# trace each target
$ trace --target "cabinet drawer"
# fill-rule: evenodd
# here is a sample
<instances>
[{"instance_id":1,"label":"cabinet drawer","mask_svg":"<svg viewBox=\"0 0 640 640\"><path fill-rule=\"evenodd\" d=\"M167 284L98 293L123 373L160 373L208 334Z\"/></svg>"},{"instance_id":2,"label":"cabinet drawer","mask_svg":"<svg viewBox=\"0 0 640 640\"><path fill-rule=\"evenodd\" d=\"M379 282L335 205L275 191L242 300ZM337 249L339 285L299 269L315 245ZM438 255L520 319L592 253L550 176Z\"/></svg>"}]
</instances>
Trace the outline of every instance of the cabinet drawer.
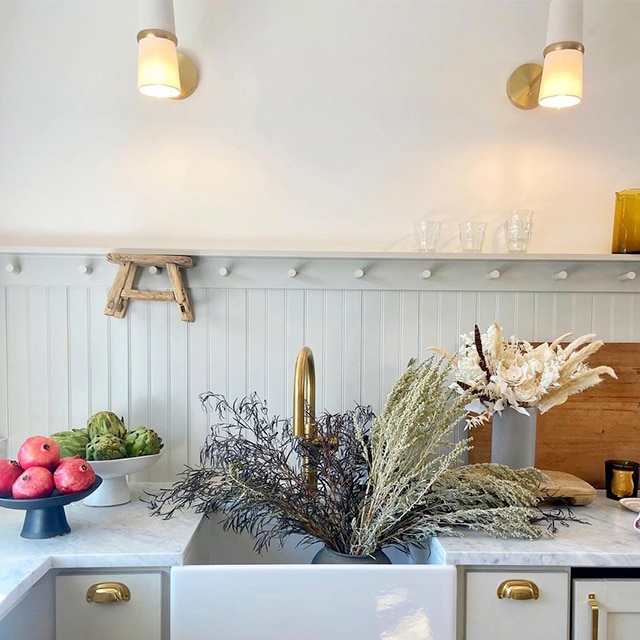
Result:
<instances>
[{"instance_id":1,"label":"cabinet drawer","mask_svg":"<svg viewBox=\"0 0 640 640\"><path fill-rule=\"evenodd\" d=\"M569 574L563 571L547 572L523 571L471 571L466 572L466 640L486 640L500 638L517 638L521 640L567 640L569 636ZM497 594L500 588L502 597Z\"/></svg>"},{"instance_id":2,"label":"cabinet drawer","mask_svg":"<svg viewBox=\"0 0 640 640\"><path fill-rule=\"evenodd\" d=\"M56 577L55 589L56 593L56 638L60 640L123 640L123 638L134 638L138 640L160 640L162 625L162 576L160 572L152 573L97 573L74 575L60 575ZM87 602L87 592L93 585L108 582L122 583L129 589L130 597L129 601L106 602Z\"/></svg>"}]
</instances>

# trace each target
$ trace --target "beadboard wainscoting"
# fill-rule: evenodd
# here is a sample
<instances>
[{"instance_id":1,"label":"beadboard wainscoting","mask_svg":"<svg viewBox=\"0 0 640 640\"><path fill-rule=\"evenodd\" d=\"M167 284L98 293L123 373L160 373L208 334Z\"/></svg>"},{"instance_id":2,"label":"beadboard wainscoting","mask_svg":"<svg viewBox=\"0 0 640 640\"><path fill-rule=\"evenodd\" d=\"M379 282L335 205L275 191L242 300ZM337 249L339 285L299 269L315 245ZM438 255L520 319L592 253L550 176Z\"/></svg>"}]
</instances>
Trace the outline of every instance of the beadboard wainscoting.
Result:
<instances>
[{"instance_id":1,"label":"beadboard wainscoting","mask_svg":"<svg viewBox=\"0 0 640 640\"><path fill-rule=\"evenodd\" d=\"M433 344L454 352L461 334L499 320L507 334L533 341L551 340L568 330L578 335L593 332L606 342L640 342L640 278L633 276L640 263L635 256L489 256L390 254L367 256L352 254L302 255L211 254L195 256L195 268L183 272L196 322L182 322L175 303L132 300L123 319L104 316L105 303L118 266L106 262L106 252L0 251L0 434L8 433L10 456L26 436L83 426L92 412L108 409L124 416L128 428L146 424L159 432L166 444L164 457L139 479L158 481L172 480L188 463L196 463L210 420L200 405L198 395L211 390L232 399L255 392L268 403L270 413L291 416L293 370L298 349L307 344L314 351L317 379L317 408L334 412L354 407L355 401L380 408L392 385L411 358L425 359ZM136 288L169 289L167 274L143 272Z\"/></svg>"}]
</instances>

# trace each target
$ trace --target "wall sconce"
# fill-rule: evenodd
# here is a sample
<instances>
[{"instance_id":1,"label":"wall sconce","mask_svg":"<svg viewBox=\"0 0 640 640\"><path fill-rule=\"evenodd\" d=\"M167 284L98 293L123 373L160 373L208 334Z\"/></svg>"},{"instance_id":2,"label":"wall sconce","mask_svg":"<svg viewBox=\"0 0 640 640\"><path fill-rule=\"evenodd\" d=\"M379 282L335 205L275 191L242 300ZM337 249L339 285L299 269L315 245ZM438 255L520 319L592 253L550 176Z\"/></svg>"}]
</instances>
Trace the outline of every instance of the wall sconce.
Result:
<instances>
[{"instance_id":1,"label":"wall sconce","mask_svg":"<svg viewBox=\"0 0 640 640\"><path fill-rule=\"evenodd\" d=\"M559 109L576 105L582 101L582 66L584 47L582 40L583 10L583 0L550 0L546 45L544 51L544 66L534 63L528 63L520 66L512 74L507 83L507 93L511 102L520 109L534 109L537 105Z\"/></svg>"},{"instance_id":2,"label":"wall sconce","mask_svg":"<svg viewBox=\"0 0 640 640\"><path fill-rule=\"evenodd\" d=\"M196 89L198 82L197 70L193 62L184 54L177 52L177 38L175 34L175 20L172 0L139 0L140 18L143 28L137 33L138 47L138 90L144 95L159 98L182 99L189 97Z\"/></svg>"}]
</instances>

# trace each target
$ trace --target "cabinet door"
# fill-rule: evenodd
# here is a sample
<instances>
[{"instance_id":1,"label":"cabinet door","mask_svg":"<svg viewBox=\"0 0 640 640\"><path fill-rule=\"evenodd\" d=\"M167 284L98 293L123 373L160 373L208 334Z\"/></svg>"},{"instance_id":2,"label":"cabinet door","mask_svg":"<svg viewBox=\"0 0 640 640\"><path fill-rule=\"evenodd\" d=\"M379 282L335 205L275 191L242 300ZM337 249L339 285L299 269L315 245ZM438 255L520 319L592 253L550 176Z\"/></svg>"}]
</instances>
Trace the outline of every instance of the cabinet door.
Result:
<instances>
[{"instance_id":1,"label":"cabinet door","mask_svg":"<svg viewBox=\"0 0 640 640\"><path fill-rule=\"evenodd\" d=\"M591 639L596 640L629 640L640 636L640 580L588 580L576 579L573 586L573 640Z\"/></svg>"},{"instance_id":2,"label":"cabinet door","mask_svg":"<svg viewBox=\"0 0 640 640\"><path fill-rule=\"evenodd\" d=\"M56 577L56 639L63 640L121 640L127 638L135 638L135 640L160 640L162 623L162 574L156 573L97 574L61 575ZM87 594L92 585L109 582L122 583L128 588L131 598L127 601L118 601L88 602Z\"/></svg>"},{"instance_id":3,"label":"cabinet door","mask_svg":"<svg viewBox=\"0 0 640 640\"><path fill-rule=\"evenodd\" d=\"M522 571L478 571L468 570L466 577L466 640L492 640L514 638L521 640L569 640L569 576L567 571L542 572Z\"/></svg>"},{"instance_id":4,"label":"cabinet door","mask_svg":"<svg viewBox=\"0 0 640 640\"><path fill-rule=\"evenodd\" d=\"M5 640L15 639L28 640L34 639L43 640L55 640L54 581L53 577L49 571L34 586L29 589L21 601L3 617L0 620L0 639Z\"/></svg>"}]
</instances>

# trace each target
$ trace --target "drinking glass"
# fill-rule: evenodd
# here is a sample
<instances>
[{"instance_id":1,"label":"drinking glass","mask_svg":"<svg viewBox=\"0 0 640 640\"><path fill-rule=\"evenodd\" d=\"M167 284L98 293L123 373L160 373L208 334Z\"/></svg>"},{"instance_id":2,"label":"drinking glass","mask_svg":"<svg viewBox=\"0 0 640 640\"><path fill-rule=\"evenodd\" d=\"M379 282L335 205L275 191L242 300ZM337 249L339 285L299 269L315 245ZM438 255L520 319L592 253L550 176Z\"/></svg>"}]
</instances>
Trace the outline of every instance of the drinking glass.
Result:
<instances>
[{"instance_id":1,"label":"drinking glass","mask_svg":"<svg viewBox=\"0 0 640 640\"><path fill-rule=\"evenodd\" d=\"M532 211L528 210L515 210L510 212L504 224L505 230L505 235L508 252L526 252L530 237L532 216Z\"/></svg>"},{"instance_id":2,"label":"drinking glass","mask_svg":"<svg viewBox=\"0 0 640 640\"><path fill-rule=\"evenodd\" d=\"M421 220L414 223L414 229L416 242L418 251L425 252L435 252L439 240L441 228L441 222L429 220Z\"/></svg>"},{"instance_id":3,"label":"drinking glass","mask_svg":"<svg viewBox=\"0 0 640 640\"><path fill-rule=\"evenodd\" d=\"M469 221L465 222L459 223L459 236L461 248L463 252L481 252L486 227L486 223L482 222L475 222Z\"/></svg>"}]
</instances>

